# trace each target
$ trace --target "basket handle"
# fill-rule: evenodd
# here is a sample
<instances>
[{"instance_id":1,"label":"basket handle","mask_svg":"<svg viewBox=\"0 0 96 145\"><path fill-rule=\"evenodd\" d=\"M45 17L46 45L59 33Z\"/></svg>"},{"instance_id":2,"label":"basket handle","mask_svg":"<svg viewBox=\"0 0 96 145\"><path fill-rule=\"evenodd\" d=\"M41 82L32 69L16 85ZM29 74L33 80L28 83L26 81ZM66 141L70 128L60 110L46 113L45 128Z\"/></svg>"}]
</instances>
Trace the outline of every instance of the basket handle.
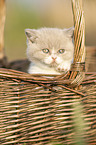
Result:
<instances>
[{"instance_id":1,"label":"basket handle","mask_svg":"<svg viewBox=\"0 0 96 145\"><path fill-rule=\"evenodd\" d=\"M74 28L75 26L74 35L74 60L73 62L71 71L72 71L70 75L70 79L74 79L71 83L71 84L76 85L80 85L80 84L82 81L85 75L85 23L84 14L82 6L82 0L71 0L72 4L73 15L74 21Z\"/></svg>"},{"instance_id":2,"label":"basket handle","mask_svg":"<svg viewBox=\"0 0 96 145\"><path fill-rule=\"evenodd\" d=\"M0 0L0 67L3 67L7 65L7 60L5 56L4 45L4 29L5 23L6 13L6 9L5 0Z\"/></svg>"}]
</instances>

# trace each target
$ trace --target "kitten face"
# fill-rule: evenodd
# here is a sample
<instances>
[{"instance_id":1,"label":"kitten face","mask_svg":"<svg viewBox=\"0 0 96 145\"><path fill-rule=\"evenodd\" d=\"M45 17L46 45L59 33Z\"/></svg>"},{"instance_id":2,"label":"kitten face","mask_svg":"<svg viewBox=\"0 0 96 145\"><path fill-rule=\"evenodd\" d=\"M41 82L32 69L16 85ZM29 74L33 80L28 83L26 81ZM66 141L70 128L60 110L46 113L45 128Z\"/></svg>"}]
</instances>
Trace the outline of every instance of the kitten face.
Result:
<instances>
[{"instance_id":1,"label":"kitten face","mask_svg":"<svg viewBox=\"0 0 96 145\"><path fill-rule=\"evenodd\" d=\"M27 53L28 59L33 62L33 63L39 67L41 65L45 66L44 69L47 67L52 68L53 68L57 71L68 71L70 68L71 63L73 58L74 48L72 40L73 34L74 29L72 28L68 29L64 29L50 28L42 28L40 29L36 29L38 30L32 29L27 29L25 30L27 38L27 46L28 44ZM69 67L66 67L67 66Z\"/></svg>"}]
</instances>

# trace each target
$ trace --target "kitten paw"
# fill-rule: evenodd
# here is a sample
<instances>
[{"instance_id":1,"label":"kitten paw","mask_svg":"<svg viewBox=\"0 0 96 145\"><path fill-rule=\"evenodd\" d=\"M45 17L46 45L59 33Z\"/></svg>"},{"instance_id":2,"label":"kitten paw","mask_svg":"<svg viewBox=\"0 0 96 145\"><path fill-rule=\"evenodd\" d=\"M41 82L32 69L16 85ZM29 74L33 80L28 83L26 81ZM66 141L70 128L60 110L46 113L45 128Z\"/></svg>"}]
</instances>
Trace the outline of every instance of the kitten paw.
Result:
<instances>
[{"instance_id":1,"label":"kitten paw","mask_svg":"<svg viewBox=\"0 0 96 145\"><path fill-rule=\"evenodd\" d=\"M64 63L62 64L61 64L57 67L57 71L64 72L71 70L70 69L71 64L69 63Z\"/></svg>"}]
</instances>

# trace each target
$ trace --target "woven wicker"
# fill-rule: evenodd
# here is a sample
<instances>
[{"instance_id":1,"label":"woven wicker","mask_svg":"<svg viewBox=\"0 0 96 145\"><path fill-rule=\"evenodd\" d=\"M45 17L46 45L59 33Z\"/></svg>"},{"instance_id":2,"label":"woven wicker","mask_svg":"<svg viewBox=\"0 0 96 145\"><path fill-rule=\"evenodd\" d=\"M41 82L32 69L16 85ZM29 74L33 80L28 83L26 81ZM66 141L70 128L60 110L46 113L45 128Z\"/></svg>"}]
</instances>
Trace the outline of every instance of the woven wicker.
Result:
<instances>
[{"instance_id":1,"label":"woven wicker","mask_svg":"<svg viewBox=\"0 0 96 145\"><path fill-rule=\"evenodd\" d=\"M84 39L85 30L84 19L82 7L81 0L72 0L72 4L74 20L75 32L74 34L75 38L75 55L71 70L64 75L32 75L22 72L14 70L8 69L0 68L0 144L3 145L13 144L26 145L39 145L39 144L43 145L48 144L52 145L61 144L68 144L72 145L77 144L83 144L81 145L89 144L96 145L96 73L85 73L85 48L84 44L85 38Z\"/></svg>"},{"instance_id":2,"label":"woven wicker","mask_svg":"<svg viewBox=\"0 0 96 145\"><path fill-rule=\"evenodd\" d=\"M80 103L82 108L82 112L78 110L78 115L82 114L81 118L84 117L87 125L85 133L83 136L87 141L89 143L96 144L96 73L86 73L86 76L83 82L82 82L80 90L73 89L65 86L65 84L71 83L63 76L53 76L55 77L50 76L50 78L46 78L46 76L31 76L28 74L17 71L2 69L0 69L0 144L6 144L17 143L21 144L25 142L29 144L46 144L51 142L49 141L58 141L63 144L68 144L75 143L76 130L75 129L75 121L76 117L74 104L75 105ZM56 88L58 85L59 89Z\"/></svg>"}]
</instances>

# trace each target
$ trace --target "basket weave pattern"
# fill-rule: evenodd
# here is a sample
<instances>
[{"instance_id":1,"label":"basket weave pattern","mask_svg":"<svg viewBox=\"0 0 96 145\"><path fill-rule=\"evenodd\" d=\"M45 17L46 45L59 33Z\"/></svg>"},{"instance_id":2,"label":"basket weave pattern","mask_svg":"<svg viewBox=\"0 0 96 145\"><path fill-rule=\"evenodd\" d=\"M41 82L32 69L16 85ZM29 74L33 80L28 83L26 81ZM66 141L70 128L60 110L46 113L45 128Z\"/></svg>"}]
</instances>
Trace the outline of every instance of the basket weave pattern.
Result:
<instances>
[{"instance_id":1,"label":"basket weave pattern","mask_svg":"<svg viewBox=\"0 0 96 145\"><path fill-rule=\"evenodd\" d=\"M57 76L50 78L50 79L43 76L31 76L25 73L21 73L17 71L8 70L4 69L0 69L0 126L0 144L23 143L25 142L29 144L46 144L51 142L49 141L58 141L64 144L68 144L75 143L74 136L76 134L75 130L74 121L74 105L78 102L82 104L84 117L87 122L87 127L84 136L87 139L88 143L96 143L96 107L95 109L96 103L96 73L87 73L82 85L81 89L77 91L64 86L62 78L57 79ZM57 85L58 89L53 86Z\"/></svg>"}]
</instances>

